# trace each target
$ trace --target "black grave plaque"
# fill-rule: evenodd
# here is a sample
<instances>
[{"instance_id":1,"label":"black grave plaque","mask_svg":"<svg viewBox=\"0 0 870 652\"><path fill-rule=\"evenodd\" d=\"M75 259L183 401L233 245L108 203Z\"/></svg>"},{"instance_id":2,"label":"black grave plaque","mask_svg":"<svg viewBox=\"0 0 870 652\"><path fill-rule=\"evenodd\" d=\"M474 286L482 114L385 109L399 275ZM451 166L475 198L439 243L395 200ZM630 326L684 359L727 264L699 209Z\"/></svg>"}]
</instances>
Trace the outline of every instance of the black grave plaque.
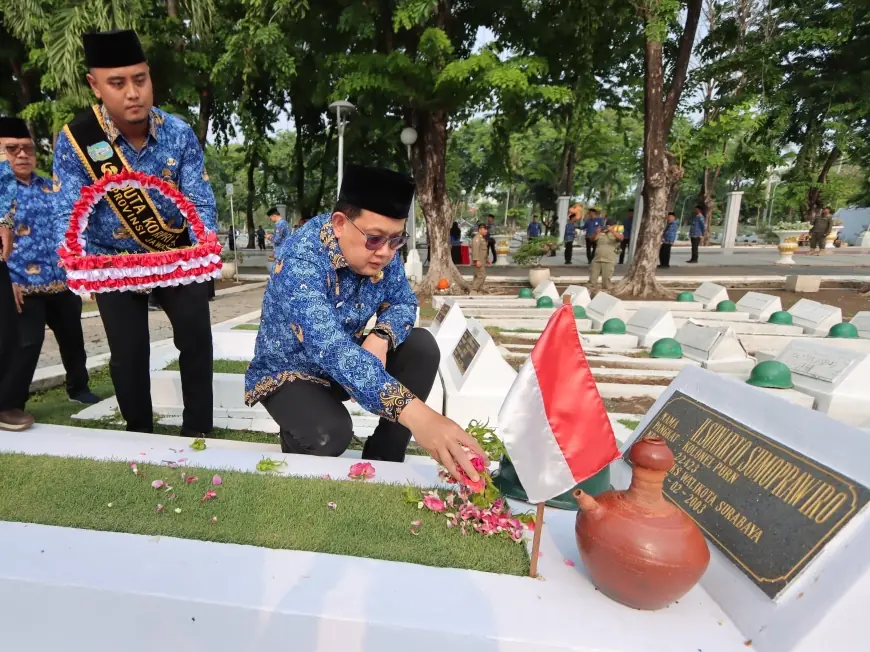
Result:
<instances>
[{"instance_id":1,"label":"black grave plaque","mask_svg":"<svg viewBox=\"0 0 870 652\"><path fill-rule=\"evenodd\" d=\"M459 341L453 351L453 358L462 376L464 376L480 348L480 344L469 330L465 330Z\"/></svg>"},{"instance_id":2,"label":"black grave plaque","mask_svg":"<svg viewBox=\"0 0 870 652\"><path fill-rule=\"evenodd\" d=\"M664 495L697 523L708 539L738 566L772 600L798 576L800 572L870 500L870 489L820 463L758 433L680 392L675 392L639 436L657 435L665 439L675 456L675 464L664 480ZM629 463L629 448L622 459Z\"/></svg>"},{"instance_id":3,"label":"black grave plaque","mask_svg":"<svg viewBox=\"0 0 870 652\"><path fill-rule=\"evenodd\" d=\"M441 324L446 317L450 309L450 307L447 303L443 303L439 309L434 318L434 323Z\"/></svg>"}]
</instances>

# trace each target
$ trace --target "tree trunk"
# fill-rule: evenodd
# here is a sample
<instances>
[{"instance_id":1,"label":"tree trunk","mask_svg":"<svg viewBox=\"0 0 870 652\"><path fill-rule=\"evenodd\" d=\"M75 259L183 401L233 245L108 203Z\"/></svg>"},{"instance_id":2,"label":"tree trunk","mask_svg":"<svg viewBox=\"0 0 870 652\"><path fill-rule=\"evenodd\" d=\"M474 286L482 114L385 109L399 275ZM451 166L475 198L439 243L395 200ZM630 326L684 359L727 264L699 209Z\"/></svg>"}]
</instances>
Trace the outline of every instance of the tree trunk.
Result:
<instances>
[{"instance_id":1,"label":"tree trunk","mask_svg":"<svg viewBox=\"0 0 870 652\"><path fill-rule=\"evenodd\" d=\"M448 237L453 217L447 198L446 175L446 161L449 115L445 109L437 109L431 112L414 113L413 120L419 139L412 151L412 165L417 185L417 198L426 220L429 244L429 271L416 288L422 296L431 295L437 288L438 281L442 278L466 291L469 286L452 262Z\"/></svg>"},{"instance_id":2,"label":"tree trunk","mask_svg":"<svg viewBox=\"0 0 870 652\"><path fill-rule=\"evenodd\" d=\"M251 249L255 248L255 241L254 208L254 201L255 189L254 176L258 159L256 151L252 151L247 171L247 186L246 215L248 234L248 243L246 248Z\"/></svg>"},{"instance_id":3,"label":"tree trunk","mask_svg":"<svg viewBox=\"0 0 870 652\"><path fill-rule=\"evenodd\" d=\"M197 137L201 147L205 150L213 105L213 97L210 84L200 90L199 113L199 120L197 130Z\"/></svg>"},{"instance_id":4,"label":"tree trunk","mask_svg":"<svg viewBox=\"0 0 870 652\"><path fill-rule=\"evenodd\" d=\"M807 202L808 211L810 215L816 215L822 208L821 194L822 188L827 182L828 175L833 165L840 156L840 149L835 145L826 159L822 169L817 179L816 184L813 184L808 191Z\"/></svg>"},{"instance_id":5,"label":"tree trunk","mask_svg":"<svg viewBox=\"0 0 870 652\"><path fill-rule=\"evenodd\" d=\"M172 18L179 18L179 5L178 0L167 0L167 15Z\"/></svg>"}]
</instances>

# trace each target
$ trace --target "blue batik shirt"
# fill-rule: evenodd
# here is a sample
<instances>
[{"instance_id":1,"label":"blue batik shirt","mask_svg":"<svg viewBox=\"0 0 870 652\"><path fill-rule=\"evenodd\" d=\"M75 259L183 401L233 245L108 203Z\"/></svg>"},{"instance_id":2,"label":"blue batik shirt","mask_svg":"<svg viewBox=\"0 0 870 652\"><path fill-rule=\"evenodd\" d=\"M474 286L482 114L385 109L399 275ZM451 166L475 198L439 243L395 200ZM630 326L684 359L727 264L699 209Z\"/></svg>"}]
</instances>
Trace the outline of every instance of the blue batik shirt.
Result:
<instances>
[{"instance_id":1,"label":"blue batik shirt","mask_svg":"<svg viewBox=\"0 0 870 652\"><path fill-rule=\"evenodd\" d=\"M663 237L663 242L667 244L672 244L676 241L677 237L678 229L678 222L675 220L668 223L665 229Z\"/></svg>"},{"instance_id":2,"label":"blue batik shirt","mask_svg":"<svg viewBox=\"0 0 870 652\"><path fill-rule=\"evenodd\" d=\"M531 238L541 237L541 233L542 225L539 223L533 222L528 225L527 230L528 236Z\"/></svg>"},{"instance_id":3,"label":"blue batik shirt","mask_svg":"<svg viewBox=\"0 0 870 652\"><path fill-rule=\"evenodd\" d=\"M576 224L574 221L569 220L566 224L564 238L564 242L573 242L575 238Z\"/></svg>"},{"instance_id":4,"label":"blue batik shirt","mask_svg":"<svg viewBox=\"0 0 870 652\"><path fill-rule=\"evenodd\" d=\"M15 177L10 164L5 161L0 161L0 228L5 228L12 229L14 224L14 216L16 205L16 198L17 186Z\"/></svg>"},{"instance_id":5,"label":"blue batik shirt","mask_svg":"<svg viewBox=\"0 0 870 652\"><path fill-rule=\"evenodd\" d=\"M254 357L246 373L246 404L252 405L269 396L285 383L301 380L329 386L331 381L338 383L365 409L393 421L397 420L402 409L416 397L387 372L377 357L362 348L365 325L374 314L378 316L373 330L387 335L392 350L401 344L410 333L416 317L417 299L406 278L401 256L397 255L376 277L359 276L347 264L333 230L331 215L325 214L312 219L301 229L290 235L276 261L265 295Z\"/></svg>"},{"instance_id":6,"label":"blue batik shirt","mask_svg":"<svg viewBox=\"0 0 870 652\"><path fill-rule=\"evenodd\" d=\"M13 252L8 262L12 283L21 287L24 295L40 293L45 294L62 292L67 289L65 272L58 266L59 258L56 250L64 236L65 222L57 216L56 195L53 190L52 181L33 173L29 184L17 180L16 203L13 232L14 236Z\"/></svg>"},{"instance_id":7,"label":"blue batik shirt","mask_svg":"<svg viewBox=\"0 0 870 652\"><path fill-rule=\"evenodd\" d=\"M586 218L583 229L584 228L587 238L593 237L599 228L603 230L605 222L604 218L598 217L594 218Z\"/></svg>"},{"instance_id":8,"label":"blue batik shirt","mask_svg":"<svg viewBox=\"0 0 870 652\"><path fill-rule=\"evenodd\" d=\"M216 232L216 203L204 165L204 155L194 132L187 123L154 107L149 116L149 135L142 150L138 151L122 136L102 105L100 109L108 142L116 147L134 170L163 179L177 187L194 205L207 231ZM87 170L65 132L61 132L57 142L54 158L54 180L58 196L58 210L67 223L74 204L79 198L81 189L95 182ZM145 253L145 249L134 239L104 198L98 203L90 217L86 232L87 254ZM156 190L147 190L150 197L166 224L172 228L182 228L185 220L173 203ZM195 234L190 229L191 242L196 243Z\"/></svg>"},{"instance_id":9,"label":"blue batik shirt","mask_svg":"<svg viewBox=\"0 0 870 652\"><path fill-rule=\"evenodd\" d=\"M631 238L631 234L633 226L633 217L627 217L624 223L624 239L627 240Z\"/></svg>"},{"instance_id":10,"label":"blue batik shirt","mask_svg":"<svg viewBox=\"0 0 870 652\"><path fill-rule=\"evenodd\" d=\"M691 237L704 237L706 230L705 217L699 213L693 216L690 228L689 235Z\"/></svg>"},{"instance_id":11,"label":"blue batik shirt","mask_svg":"<svg viewBox=\"0 0 870 652\"><path fill-rule=\"evenodd\" d=\"M288 223L285 219L281 219L276 223L273 238L273 245L276 252L280 244L285 242L291 231Z\"/></svg>"}]
</instances>

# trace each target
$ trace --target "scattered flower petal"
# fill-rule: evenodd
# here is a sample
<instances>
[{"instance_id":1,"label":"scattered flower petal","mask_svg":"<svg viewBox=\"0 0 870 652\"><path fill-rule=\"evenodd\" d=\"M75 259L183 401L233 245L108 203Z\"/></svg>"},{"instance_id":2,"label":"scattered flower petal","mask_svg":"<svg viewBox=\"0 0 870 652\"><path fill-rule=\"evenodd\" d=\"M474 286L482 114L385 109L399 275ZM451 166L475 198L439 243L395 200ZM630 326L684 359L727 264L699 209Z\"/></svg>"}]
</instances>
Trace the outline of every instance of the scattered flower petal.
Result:
<instances>
[{"instance_id":1,"label":"scattered flower petal","mask_svg":"<svg viewBox=\"0 0 870 652\"><path fill-rule=\"evenodd\" d=\"M186 458L182 458L177 461L178 464L183 464L187 462L189 460Z\"/></svg>"},{"instance_id":2,"label":"scattered flower petal","mask_svg":"<svg viewBox=\"0 0 870 652\"><path fill-rule=\"evenodd\" d=\"M148 454L144 452L140 452L139 455L141 456L145 456Z\"/></svg>"},{"instance_id":3,"label":"scattered flower petal","mask_svg":"<svg viewBox=\"0 0 870 652\"><path fill-rule=\"evenodd\" d=\"M111 502L107 504L107 507L111 508L112 506L113 508L113 502L112 504Z\"/></svg>"},{"instance_id":4,"label":"scattered flower petal","mask_svg":"<svg viewBox=\"0 0 870 652\"><path fill-rule=\"evenodd\" d=\"M410 533L415 536L419 536L421 526L423 522L418 520L411 523Z\"/></svg>"},{"instance_id":5,"label":"scattered flower petal","mask_svg":"<svg viewBox=\"0 0 870 652\"><path fill-rule=\"evenodd\" d=\"M136 464L137 463L131 462L129 465L130 469L134 475L138 475L138 468Z\"/></svg>"},{"instance_id":6,"label":"scattered flower petal","mask_svg":"<svg viewBox=\"0 0 870 652\"><path fill-rule=\"evenodd\" d=\"M337 503L333 502L328 502L328 504L327 505L330 510L334 510L337 509Z\"/></svg>"},{"instance_id":7,"label":"scattered flower petal","mask_svg":"<svg viewBox=\"0 0 870 652\"><path fill-rule=\"evenodd\" d=\"M571 567L575 567L576 565L574 561L570 559L563 559L563 562L566 566Z\"/></svg>"},{"instance_id":8,"label":"scattered flower petal","mask_svg":"<svg viewBox=\"0 0 870 652\"><path fill-rule=\"evenodd\" d=\"M329 480L332 479L330 474L325 474L321 476L321 479L325 479Z\"/></svg>"},{"instance_id":9,"label":"scattered flower petal","mask_svg":"<svg viewBox=\"0 0 870 652\"><path fill-rule=\"evenodd\" d=\"M174 510L176 514L180 514L182 511L182 509L180 508L175 508L175 510Z\"/></svg>"},{"instance_id":10,"label":"scattered flower petal","mask_svg":"<svg viewBox=\"0 0 870 652\"><path fill-rule=\"evenodd\" d=\"M184 478L185 482L189 485L194 483L198 481L198 477L196 476L190 475L192 476L187 476Z\"/></svg>"},{"instance_id":11,"label":"scattered flower petal","mask_svg":"<svg viewBox=\"0 0 870 652\"><path fill-rule=\"evenodd\" d=\"M165 483L161 480L156 480L151 483L151 484L154 489L159 489L163 487L164 487Z\"/></svg>"},{"instance_id":12,"label":"scattered flower petal","mask_svg":"<svg viewBox=\"0 0 870 652\"><path fill-rule=\"evenodd\" d=\"M216 524L218 519L217 518L216 516L213 516L211 520L212 525L213 524Z\"/></svg>"},{"instance_id":13,"label":"scattered flower petal","mask_svg":"<svg viewBox=\"0 0 870 652\"><path fill-rule=\"evenodd\" d=\"M212 479L212 484L216 486L220 485L222 484L222 480L221 476L217 475L215 475Z\"/></svg>"},{"instance_id":14,"label":"scattered flower petal","mask_svg":"<svg viewBox=\"0 0 870 652\"><path fill-rule=\"evenodd\" d=\"M433 512L439 513L445 511L446 507L445 503L440 499L436 496L428 495L424 497L423 503L426 508Z\"/></svg>"},{"instance_id":15,"label":"scattered flower petal","mask_svg":"<svg viewBox=\"0 0 870 652\"><path fill-rule=\"evenodd\" d=\"M217 495L216 491L212 490L208 490L205 494L201 500L201 502L204 502L215 499Z\"/></svg>"},{"instance_id":16,"label":"scattered flower petal","mask_svg":"<svg viewBox=\"0 0 870 652\"><path fill-rule=\"evenodd\" d=\"M164 505L160 504L158 504L156 510L157 513L160 513L164 511Z\"/></svg>"},{"instance_id":17,"label":"scattered flower petal","mask_svg":"<svg viewBox=\"0 0 870 652\"><path fill-rule=\"evenodd\" d=\"M375 468L370 462L360 462L351 465L348 475L349 478L359 480L367 480L375 476Z\"/></svg>"}]
</instances>

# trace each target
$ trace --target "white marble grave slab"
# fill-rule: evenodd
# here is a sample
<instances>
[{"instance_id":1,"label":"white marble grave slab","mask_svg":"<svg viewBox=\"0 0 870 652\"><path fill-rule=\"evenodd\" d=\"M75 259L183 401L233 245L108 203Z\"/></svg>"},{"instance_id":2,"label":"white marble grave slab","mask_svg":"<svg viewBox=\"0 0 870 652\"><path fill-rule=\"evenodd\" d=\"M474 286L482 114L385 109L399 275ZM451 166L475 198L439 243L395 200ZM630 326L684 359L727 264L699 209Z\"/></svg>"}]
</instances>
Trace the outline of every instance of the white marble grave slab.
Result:
<instances>
[{"instance_id":1,"label":"white marble grave slab","mask_svg":"<svg viewBox=\"0 0 870 652\"><path fill-rule=\"evenodd\" d=\"M736 304L738 312L747 312L752 319L766 322L772 313L782 310L782 305L779 297L756 292L747 292Z\"/></svg>"},{"instance_id":2,"label":"white marble grave slab","mask_svg":"<svg viewBox=\"0 0 870 652\"><path fill-rule=\"evenodd\" d=\"M861 311L854 316L850 322L853 325L857 328L859 337L865 339L870 339L870 311Z\"/></svg>"},{"instance_id":3,"label":"white marble grave slab","mask_svg":"<svg viewBox=\"0 0 870 652\"><path fill-rule=\"evenodd\" d=\"M560 296L554 282L551 280L545 280L533 289L533 296L535 300L537 300L545 296L550 298L553 302L554 306L558 306L561 300Z\"/></svg>"},{"instance_id":4,"label":"white marble grave slab","mask_svg":"<svg viewBox=\"0 0 870 652\"><path fill-rule=\"evenodd\" d=\"M452 351L465 329L466 319L458 302L451 300L447 300L441 304L432 322L428 329L436 339L442 359Z\"/></svg>"},{"instance_id":5,"label":"white marble grave slab","mask_svg":"<svg viewBox=\"0 0 870 652\"><path fill-rule=\"evenodd\" d=\"M580 306L586 308L592 299L587 288L583 286L575 285L569 285L563 293L562 295L563 299L565 295L571 296L571 302L573 306Z\"/></svg>"},{"instance_id":6,"label":"white marble grave slab","mask_svg":"<svg viewBox=\"0 0 870 652\"><path fill-rule=\"evenodd\" d=\"M705 310L715 310L718 305L721 301L728 300L728 293L726 287L710 282L703 282L694 292L695 302L701 303Z\"/></svg>"},{"instance_id":7,"label":"white marble grave slab","mask_svg":"<svg viewBox=\"0 0 870 652\"><path fill-rule=\"evenodd\" d=\"M826 336L832 326L842 322L842 309L804 298L800 300L787 311L791 313L794 325L801 326L808 335Z\"/></svg>"},{"instance_id":8,"label":"white marble grave slab","mask_svg":"<svg viewBox=\"0 0 870 652\"><path fill-rule=\"evenodd\" d=\"M593 329L597 330L600 329L605 321L612 318L626 319L626 314L621 300L610 295L604 292L599 292L586 307L587 317L592 320Z\"/></svg>"},{"instance_id":9,"label":"white marble grave slab","mask_svg":"<svg viewBox=\"0 0 870 652\"><path fill-rule=\"evenodd\" d=\"M838 420L857 426L870 417L870 354L840 349L826 344L795 339L775 358L791 369L795 388L814 397L816 409Z\"/></svg>"},{"instance_id":10,"label":"white marble grave slab","mask_svg":"<svg viewBox=\"0 0 870 652\"><path fill-rule=\"evenodd\" d=\"M684 356L701 363L703 367L715 371L727 373L746 373L754 366L755 362L746 352L736 334L729 327L713 327L703 326L690 321L684 324L676 333L676 339L681 344Z\"/></svg>"},{"instance_id":11,"label":"white marble grave slab","mask_svg":"<svg viewBox=\"0 0 870 652\"><path fill-rule=\"evenodd\" d=\"M652 308L641 308L634 313L626 324L628 334L638 336L638 347L649 348L658 340L664 338L673 338L677 331L673 315L668 311Z\"/></svg>"}]
</instances>

